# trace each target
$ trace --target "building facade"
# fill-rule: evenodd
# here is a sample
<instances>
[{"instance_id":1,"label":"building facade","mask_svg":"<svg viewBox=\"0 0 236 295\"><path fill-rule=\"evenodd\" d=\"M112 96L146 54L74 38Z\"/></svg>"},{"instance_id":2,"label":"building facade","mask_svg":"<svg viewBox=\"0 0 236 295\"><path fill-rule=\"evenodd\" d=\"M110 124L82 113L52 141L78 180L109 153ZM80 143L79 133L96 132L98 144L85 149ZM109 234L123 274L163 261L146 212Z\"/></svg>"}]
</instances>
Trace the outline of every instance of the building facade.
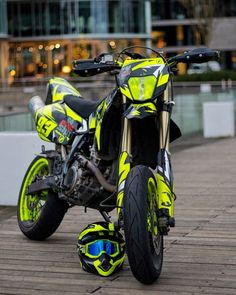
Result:
<instances>
[{"instance_id":1,"label":"building facade","mask_svg":"<svg viewBox=\"0 0 236 295\"><path fill-rule=\"evenodd\" d=\"M7 28L7 10L6 1L4 0L0 0L0 80L2 76L3 77L5 77L7 74L8 60L8 52L9 54L8 48L7 33L8 35Z\"/></svg>"},{"instance_id":2,"label":"building facade","mask_svg":"<svg viewBox=\"0 0 236 295\"><path fill-rule=\"evenodd\" d=\"M149 12L150 1L142 0L46 0L39 1L20 0L12 0L4 1L0 0L2 7L0 5L0 13L7 15L7 20L1 18L2 26L5 26L5 31L8 35L7 41L9 49L9 65L15 69L15 77L45 77L61 73L70 67L72 60L76 59L93 57L100 53L118 49L130 45L144 45L150 37L150 31L147 25L147 20L152 18L146 14ZM5 78L2 73L0 78Z\"/></svg>"},{"instance_id":3,"label":"building facade","mask_svg":"<svg viewBox=\"0 0 236 295\"><path fill-rule=\"evenodd\" d=\"M236 0L230 0L102 0L0 0L0 80L7 80L11 73L15 78L30 77L45 77L62 74L69 71L73 60L93 57L100 53L120 49L130 45L141 45L150 44L150 38L154 48L162 48L170 55L204 45L221 50L223 68L236 69L236 36L235 32L236 22ZM184 73L186 69L183 64L180 73Z\"/></svg>"},{"instance_id":4,"label":"building facade","mask_svg":"<svg viewBox=\"0 0 236 295\"><path fill-rule=\"evenodd\" d=\"M169 54L173 54L194 48L197 46L207 46L211 48L220 50L221 52L223 68L232 69L236 69L236 36L235 32L236 22L236 0L152 0L152 33L153 45L160 48L164 48Z\"/></svg>"}]
</instances>

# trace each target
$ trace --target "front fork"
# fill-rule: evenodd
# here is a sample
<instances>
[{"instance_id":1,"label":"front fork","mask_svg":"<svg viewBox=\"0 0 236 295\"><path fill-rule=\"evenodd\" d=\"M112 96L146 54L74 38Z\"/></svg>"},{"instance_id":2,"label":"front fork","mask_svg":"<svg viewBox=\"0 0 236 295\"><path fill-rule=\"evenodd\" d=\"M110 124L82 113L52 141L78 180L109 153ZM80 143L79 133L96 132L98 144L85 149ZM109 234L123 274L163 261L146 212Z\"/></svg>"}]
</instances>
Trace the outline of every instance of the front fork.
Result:
<instances>
[{"instance_id":1,"label":"front fork","mask_svg":"<svg viewBox=\"0 0 236 295\"><path fill-rule=\"evenodd\" d=\"M171 100L170 85L168 85L164 93L163 100L163 108L160 112L160 119L159 126L160 124L159 135L159 144L160 148L158 153L157 166L155 171L155 175L157 180L157 191L158 213L158 225L159 229L162 234L168 234L169 228L175 226L174 213L174 203L175 197L174 190L173 175L171 165L169 147L170 120L170 114L173 102Z\"/></svg>"},{"instance_id":2,"label":"front fork","mask_svg":"<svg viewBox=\"0 0 236 295\"><path fill-rule=\"evenodd\" d=\"M174 226L174 202L175 196L174 192L173 177L171 166L169 148L169 133L171 100L170 89L169 84L164 93L163 100L163 110L160 111L159 145L160 149L158 153L157 166L156 170L154 171L157 182L157 192L158 214L158 226L162 234L167 234L170 226ZM123 127L121 147L119 161L117 199L117 207L118 219L122 221L122 211L124 192L126 178L131 169L131 123L128 119L124 117L123 122ZM125 106L127 97L123 96L123 103Z\"/></svg>"},{"instance_id":3,"label":"front fork","mask_svg":"<svg viewBox=\"0 0 236 295\"><path fill-rule=\"evenodd\" d=\"M118 179L117 200L117 210L118 218L120 222L123 222L122 213L123 200L124 194L125 182L129 173L131 169L131 135L132 137L131 130L131 122L125 116L123 119L123 128L122 135L121 148L119 160ZM125 107L127 100L127 99L123 94L122 98L122 102Z\"/></svg>"}]
</instances>

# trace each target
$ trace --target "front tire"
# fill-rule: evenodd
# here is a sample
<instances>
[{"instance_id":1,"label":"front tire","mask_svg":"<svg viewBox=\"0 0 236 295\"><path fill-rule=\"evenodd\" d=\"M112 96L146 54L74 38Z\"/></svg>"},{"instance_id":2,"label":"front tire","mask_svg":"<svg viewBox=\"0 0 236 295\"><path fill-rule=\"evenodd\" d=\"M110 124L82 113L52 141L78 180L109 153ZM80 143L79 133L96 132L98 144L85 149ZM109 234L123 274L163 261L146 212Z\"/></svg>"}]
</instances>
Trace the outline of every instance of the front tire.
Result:
<instances>
[{"instance_id":1,"label":"front tire","mask_svg":"<svg viewBox=\"0 0 236 295\"><path fill-rule=\"evenodd\" d=\"M150 284L157 280L161 273L163 258L163 236L159 233L157 225L157 208L156 193L157 187L155 177L148 167L139 165L132 168L127 178L124 193L124 229L126 244L127 254L131 270L136 279L142 283L146 284Z\"/></svg>"},{"instance_id":2,"label":"front tire","mask_svg":"<svg viewBox=\"0 0 236 295\"><path fill-rule=\"evenodd\" d=\"M48 175L48 161L45 157L37 156L32 162L29 167L27 171L23 180L19 195L17 210L17 214L18 224L20 228L24 235L33 240L43 240L47 238L53 234L56 230L60 224L68 208L68 204L64 201L59 199L56 193L50 190L43 191L32 195L27 195L27 189L30 184Z\"/></svg>"}]
</instances>

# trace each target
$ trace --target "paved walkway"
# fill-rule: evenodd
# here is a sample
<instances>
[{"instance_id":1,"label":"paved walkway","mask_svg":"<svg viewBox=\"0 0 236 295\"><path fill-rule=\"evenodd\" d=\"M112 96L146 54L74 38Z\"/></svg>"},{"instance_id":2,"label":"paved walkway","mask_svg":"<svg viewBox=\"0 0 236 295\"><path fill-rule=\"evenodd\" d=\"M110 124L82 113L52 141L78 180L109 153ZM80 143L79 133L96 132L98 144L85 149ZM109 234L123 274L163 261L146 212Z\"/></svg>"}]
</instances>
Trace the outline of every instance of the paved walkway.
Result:
<instances>
[{"instance_id":1,"label":"paved walkway","mask_svg":"<svg viewBox=\"0 0 236 295\"><path fill-rule=\"evenodd\" d=\"M66 216L56 234L45 242L35 242L27 240L19 231L14 212L8 208L1 208L0 214L0 294L35 294L40 295L71 294L137 294L159 294L163 295L178 294L231 294L236 294L236 138L206 142L206 144L189 148L185 145L183 151L179 148L173 153L172 157L175 176L176 192L178 197L176 203L176 226L165 240L165 250L163 271L159 282L149 286L140 285L133 277L126 261L124 270L109 278L103 278L83 272L80 267L75 249L77 233L87 224L93 221L102 219L94 210L89 210L86 215L81 208L73 208Z\"/></svg>"}]
</instances>

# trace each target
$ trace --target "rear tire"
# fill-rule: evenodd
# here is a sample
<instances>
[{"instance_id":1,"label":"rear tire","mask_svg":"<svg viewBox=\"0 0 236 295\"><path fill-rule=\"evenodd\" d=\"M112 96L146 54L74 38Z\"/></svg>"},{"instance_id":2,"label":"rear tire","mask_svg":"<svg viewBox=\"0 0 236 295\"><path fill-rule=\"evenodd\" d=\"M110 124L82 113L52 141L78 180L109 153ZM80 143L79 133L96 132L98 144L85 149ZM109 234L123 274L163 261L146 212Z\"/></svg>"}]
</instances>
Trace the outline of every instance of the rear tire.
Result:
<instances>
[{"instance_id":1,"label":"rear tire","mask_svg":"<svg viewBox=\"0 0 236 295\"><path fill-rule=\"evenodd\" d=\"M158 232L157 223L157 213L156 190L157 189L155 177L148 167L139 165L132 168L127 178L124 193L124 229L126 244L127 254L131 270L136 279L142 283L146 284L150 284L157 280L161 273L163 258L163 236Z\"/></svg>"},{"instance_id":2,"label":"rear tire","mask_svg":"<svg viewBox=\"0 0 236 295\"><path fill-rule=\"evenodd\" d=\"M59 199L56 193L49 190L40 192L36 194L32 195L27 195L27 187L38 179L42 179L44 176L48 175L48 160L42 157L38 156L32 161L27 171L23 180L19 195L17 211L18 224L20 228L24 235L33 240L43 240L47 238L53 234L56 230L60 224L68 208L68 204L64 201Z\"/></svg>"}]
</instances>

